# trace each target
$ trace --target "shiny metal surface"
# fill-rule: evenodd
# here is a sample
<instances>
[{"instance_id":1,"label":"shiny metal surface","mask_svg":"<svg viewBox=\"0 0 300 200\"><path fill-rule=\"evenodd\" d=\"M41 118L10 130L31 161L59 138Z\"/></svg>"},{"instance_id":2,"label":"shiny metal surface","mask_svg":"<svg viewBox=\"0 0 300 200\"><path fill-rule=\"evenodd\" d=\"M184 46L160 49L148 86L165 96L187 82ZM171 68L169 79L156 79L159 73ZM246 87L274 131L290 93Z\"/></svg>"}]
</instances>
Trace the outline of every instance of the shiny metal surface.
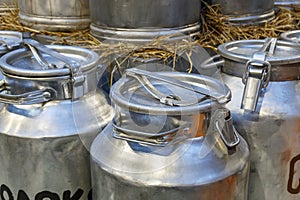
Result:
<instances>
[{"instance_id":1,"label":"shiny metal surface","mask_svg":"<svg viewBox=\"0 0 300 200\"><path fill-rule=\"evenodd\" d=\"M232 119L229 111L209 97L199 99L194 104L199 106L184 105L178 106L165 105L150 95L138 81L131 77L122 77L111 89L111 96L114 103L116 112L113 120L92 143L91 152L91 161L93 192L93 199L111 199L115 200L128 199L143 199L147 200L162 199L203 199L212 200L217 199L240 200L247 199L249 164L249 152L248 147L244 139L240 137L232 125ZM159 75L174 78L192 85L197 85L213 91L221 89L218 81L214 79L217 84L210 84L213 80L200 75L193 75L185 73L164 72ZM175 90L163 81L152 80L151 84L162 92L174 92ZM193 97L186 89L178 87L176 89L178 98ZM126 105L117 99L125 97L128 99ZM139 88L131 87L134 82L139 84ZM115 92L121 87L121 93ZM207 79L209 84L204 84ZM198 135L199 131L203 135ZM154 143L153 139L158 139ZM228 90L224 95L228 94Z\"/></svg>"},{"instance_id":2,"label":"shiny metal surface","mask_svg":"<svg viewBox=\"0 0 300 200\"><path fill-rule=\"evenodd\" d=\"M21 49L10 52L8 56L1 60L1 67L3 71L8 70L4 74L4 79L7 91L4 92L13 96L47 88L55 90L58 97L42 103L31 102L26 105L9 103L4 99L0 107L0 155L1 163L0 182L1 198L5 198L8 194L10 199L91 199L91 191L89 152L91 142L96 136L111 120L113 116L113 108L108 104L107 99L103 92L97 89L97 81L96 74L99 67L96 61L92 59L94 54L88 50L83 50L84 59L80 58L80 54L75 55L82 65L82 72L86 77L85 83L89 89L79 98L66 97L61 86L70 81L70 77L63 70L55 75L47 72L38 65L28 49ZM53 46L54 49L72 58L75 48L78 53L84 49L65 46ZM27 76L27 73L22 73L22 69L32 70L32 76ZM49 56L45 59L53 61Z\"/></svg>"},{"instance_id":3,"label":"shiny metal surface","mask_svg":"<svg viewBox=\"0 0 300 200\"><path fill-rule=\"evenodd\" d=\"M29 1L23 0L18 0L19 12L19 18L21 23L27 26L41 30L58 31L68 31L81 29L88 28L90 23L90 15L89 0L70 0L66 1L62 0L57 1L55 0L33 0Z\"/></svg>"},{"instance_id":4,"label":"shiny metal surface","mask_svg":"<svg viewBox=\"0 0 300 200\"><path fill-rule=\"evenodd\" d=\"M25 90L31 91L38 90L42 87L50 87L56 90L56 99L59 100L75 98L82 96L87 93L96 89L97 85L95 84L98 80L97 73L99 69L98 64L98 54L90 50L78 47L58 45L50 45L44 47L55 51L68 60L69 63L76 62L81 66L78 69L70 70L65 61L61 61L56 57L51 56L48 52L38 50L43 58L54 67L49 67L46 69L38 62L29 49L23 48L12 51L6 54L0 59L0 64L4 75L5 73L7 85L13 85L15 86L14 90L10 91L11 94L19 94ZM71 72L75 70L79 70L77 74ZM79 91L74 95L79 87ZM22 76L22 79L18 78Z\"/></svg>"},{"instance_id":5,"label":"shiny metal surface","mask_svg":"<svg viewBox=\"0 0 300 200\"><path fill-rule=\"evenodd\" d=\"M272 55L267 55L266 60L272 65L271 69L270 80L273 81L299 80L299 74L300 50L300 46L294 43L281 40L277 40L274 52ZM236 76L242 77L245 71L246 63L252 59L253 54L259 50L264 44L265 40L240 40L222 44L218 48L218 52L224 60L226 66L222 69L225 73L230 74Z\"/></svg>"},{"instance_id":6,"label":"shiny metal surface","mask_svg":"<svg viewBox=\"0 0 300 200\"><path fill-rule=\"evenodd\" d=\"M300 85L298 80L292 81L271 81L265 92L261 93L258 105L259 109L259 113L253 112L247 112L240 108L244 86L240 78L222 73L222 79L231 89L233 94L232 101L228 103L228 107L232 112L235 127L246 140L250 146L251 158L251 165L249 184L249 200L269 200L273 199L284 200L295 200L299 199L300 192L299 177L300 175L298 171L300 160L300 140L299 136L300 132L299 124L300 118L300 107L299 103L300 99Z\"/></svg>"},{"instance_id":7,"label":"shiny metal surface","mask_svg":"<svg viewBox=\"0 0 300 200\"><path fill-rule=\"evenodd\" d=\"M274 0L263 0L265 1L257 0L251 0L253 1L247 0L211 0L212 5L213 4L219 4L222 11L224 15L228 17L228 21L232 22L233 23L241 25L252 24L260 24L264 23L273 19L275 14L274 9Z\"/></svg>"},{"instance_id":8,"label":"shiny metal surface","mask_svg":"<svg viewBox=\"0 0 300 200\"><path fill-rule=\"evenodd\" d=\"M246 140L250 146L251 160L250 167L251 165L249 184L249 200L270 200L274 199L287 200L294 200L299 199L300 191L299 178L300 176L298 171L300 159L300 144L299 137L300 131L299 127L300 115L300 106L299 102L300 98L299 69L298 48L296 44L293 51L289 43L279 43L280 45L275 47L274 57L270 56L271 70L271 79L267 87L259 92L259 97L256 110L252 112L240 108L245 88L241 75L232 73L234 70L238 71L242 66L246 67L246 60L240 58L249 56L249 60L253 54L253 50L257 49L255 42L249 41L248 45L243 46L241 50L238 45L236 48L232 47L235 56L226 57L225 54L221 54L224 60L224 63L218 62L221 71L220 78L232 91L232 100L227 104L227 108L232 112L235 127ZM292 63L295 68L289 68ZM272 77L273 72L278 74ZM213 66L210 63L209 67Z\"/></svg>"},{"instance_id":9,"label":"shiny metal surface","mask_svg":"<svg viewBox=\"0 0 300 200\"><path fill-rule=\"evenodd\" d=\"M286 41L294 42L295 43L300 43L300 30L295 30L293 31L289 31L285 32L280 35L280 38Z\"/></svg>"},{"instance_id":10,"label":"shiny metal surface","mask_svg":"<svg viewBox=\"0 0 300 200\"><path fill-rule=\"evenodd\" d=\"M137 143L131 143L123 140L119 140L112 138L112 126L110 125L93 141L91 152L93 157L91 162L93 190L93 199L110 199L116 200L127 199L137 199L142 198L146 200L167 199L176 199L180 200L189 199L193 200L200 199L214 200L215 199L233 199L240 200L247 199L247 181L249 166L247 163L249 153L246 142L242 139L234 154L228 155L227 149L221 146L223 143L218 140L216 146L202 158L201 151L206 148L213 148L205 143L203 138L191 139L175 146L173 145L165 147L153 147L141 146Z\"/></svg>"},{"instance_id":11,"label":"shiny metal surface","mask_svg":"<svg viewBox=\"0 0 300 200\"><path fill-rule=\"evenodd\" d=\"M21 44L23 37L21 32L15 31L0 31L0 55L3 55L8 52L15 49L16 48Z\"/></svg>"},{"instance_id":12,"label":"shiny metal surface","mask_svg":"<svg viewBox=\"0 0 300 200\"><path fill-rule=\"evenodd\" d=\"M122 41L148 41L153 39L158 36L174 34L174 38L177 39L184 37L187 35L194 35L199 32L200 28L201 4L200 0L179 1L169 0L155 0L151 1L143 0L127 0L129 1L116 0L112 1L108 0L90 0L91 24L91 33L95 36L101 39L117 40Z\"/></svg>"},{"instance_id":13,"label":"shiny metal surface","mask_svg":"<svg viewBox=\"0 0 300 200\"><path fill-rule=\"evenodd\" d=\"M276 6L291 7L296 6L300 6L300 1L298 0L274 0L274 5Z\"/></svg>"}]
</instances>

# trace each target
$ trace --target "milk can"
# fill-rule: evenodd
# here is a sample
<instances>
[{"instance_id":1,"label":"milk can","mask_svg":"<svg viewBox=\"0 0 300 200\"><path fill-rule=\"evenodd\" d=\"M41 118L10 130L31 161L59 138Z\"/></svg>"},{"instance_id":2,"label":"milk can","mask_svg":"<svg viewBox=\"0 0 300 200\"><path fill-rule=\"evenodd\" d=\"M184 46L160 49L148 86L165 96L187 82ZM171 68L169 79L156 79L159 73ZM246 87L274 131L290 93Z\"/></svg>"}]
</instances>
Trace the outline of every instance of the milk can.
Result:
<instances>
[{"instance_id":1,"label":"milk can","mask_svg":"<svg viewBox=\"0 0 300 200\"><path fill-rule=\"evenodd\" d=\"M18 1L19 0L1 0L0 3L0 15L5 15L10 13L8 12L10 12L17 9Z\"/></svg>"},{"instance_id":2,"label":"milk can","mask_svg":"<svg viewBox=\"0 0 300 200\"><path fill-rule=\"evenodd\" d=\"M291 7L290 8L297 6L296 7L300 6L300 1L298 0L275 0L274 3L275 6L287 7Z\"/></svg>"},{"instance_id":3,"label":"milk can","mask_svg":"<svg viewBox=\"0 0 300 200\"><path fill-rule=\"evenodd\" d=\"M167 36L171 35L173 39L179 39L187 35L192 36L199 32L200 28L201 6L201 0L191 0L187 1L175 0L125 0L90 0L91 26L91 34L102 40L110 39L108 40L127 41L135 41L142 42L151 40L159 36Z\"/></svg>"},{"instance_id":4,"label":"milk can","mask_svg":"<svg viewBox=\"0 0 300 200\"><path fill-rule=\"evenodd\" d=\"M291 31L288 31L281 34L280 37L281 39L292 42L297 43L299 44L300 42L300 30L295 30Z\"/></svg>"},{"instance_id":5,"label":"milk can","mask_svg":"<svg viewBox=\"0 0 300 200\"><path fill-rule=\"evenodd\" d=\"M170 199L187 199L191 200L200 199L212 200L223 199L229 200L233 199L240 200L246 199L247 193L249 151L246 142L239 135L232 125L232 119L229 111L224 106L230 99L230 90L223 84L212 78L199 75L180 72L151 72L132 68L126 70L126 75L114 84L111 90L110 96L115 105L115 118L94 141L91 148L91 159L93 194L93 198L98 200L111 199L115 200L128 199L143 199L147 200Z\"/></svg>"},{"instance_id":6,"label":"milk can","mask_svg":"<svg viewBox=\"0 0 300 200\"><path fill-rule=\"evenodd\" d=\"M6 54L0 59L0 64L4 78L1 82L1 90L0 99L1 103L0 122L0 193L1 199L20 199L24 200L31 199L91 199L90 191L91 187L90 178L89 151L90 143L99 132L112 119L113 109L107 102L103 93L97 89L98 56L95 52L77 47L50 45L46 47L30 39L24 39L24 45L29 48L21 48Z\"/></svg>"},{"instance_id":7,"label":"milk can","mask_svg":"<svg viewBox=\"0 0 300 200\"><path fill-rule=\"evenodd\" d=\"M249 199L260 200L269 200L273 199L284 200L294 200L299 199L300 195L299 173L300 155L300 128L299 124L300 120L300 86L299 82L300 68L300 46L294 43L278 40L274 38L268 38L265 40L245 40L229 42L219 46L218 51L220 55L218 63L221 67L221 78L229 87L232 91L232 101L228 103L228 107L232 112L233 118L237 129L249 144L251 155L251 165L249 184ZM210 65L203 64L207 67Z\"/></svg>"},{"instance_id":8,"label":"milk can","mask_svg":"<svg viewBox=\"0 0 300 200\"><path fill-rule=\"evenodd\" d=\"M271 20L274 18L274 0L219 0L211 0L212 5L213 4L219 4L222 12L224 15L228 17L228 21L238 25L244 25L261 24Z\"/></svg>"},{"instance_id":9,"label":"milk can","mask_svg":"<svg viewBox=\"0 0 300 200\"><path fill-rule=\"evenodd\" d=\"M19 19L21 23L25 25L39 30L58 31L68 31L84 29L89 27L90 23L90 19L89 0L67 0L69 1L61 0L32 0L28 1L24 0L18 0L19 14Z\"/></svg>"}]
</instances>

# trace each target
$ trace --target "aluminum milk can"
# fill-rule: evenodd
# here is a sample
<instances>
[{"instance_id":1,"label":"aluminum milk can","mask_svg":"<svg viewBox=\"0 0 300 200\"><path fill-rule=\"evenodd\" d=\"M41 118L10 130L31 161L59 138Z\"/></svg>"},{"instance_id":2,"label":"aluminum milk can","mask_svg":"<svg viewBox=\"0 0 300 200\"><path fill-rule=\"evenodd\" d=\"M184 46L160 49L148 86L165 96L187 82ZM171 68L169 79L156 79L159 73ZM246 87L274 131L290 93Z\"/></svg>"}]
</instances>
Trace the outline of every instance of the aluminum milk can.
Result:
<instances>
[{"instance_id":1,"label":"aluminum milk can","mask_svg":"<svg viewBox=\"0 0 300 200\"><path fill-rule=\"evenodd\" d=\"M19 0L1 0L0 3L0 15L4 15L9 14L9 12L13 11L11 10L15 10L17 9L18 1Z\"/></svg>"},{"instance_id":2,"label":"aluminum milk can","mask_svg":"<svg viewBox=\"0 0 300 200\"><path fill-rule=\"evenodd\" d=\"M211 0L212 4L219 4L222 12L224 15L228 17L228 21L237 24L241 25L254 24L261 24L271 20L274 18L274 0L220 0Z\"/></svg>"},{"instance_id":3,"label":"aluminum milk can","mask_svg":"<svg viewBox=\"0 0 300 200\"><path fill-rule=\"evenodd\" d=\"M46 47L31 39L24 39L24 45L28 47L15 50L4 55L0 60L0 64L4 78L1 82L1 88L0 101L2 102L0 112L0 193L1 199L20 199L24 200L31 199L91 199L91 192L89 154L90 144L99 131L111 121L114 113L112 107L108 104L104 95L97 87L98 55L93 51L76 47L50 45Z\"/></svg>"},{"instance_id":4,"label":"aluminum milk can","mask_svg":"<svg viewBox=\"0 0 300 200\"><path fill-rule=\"evenodd\" d=\"M39 30L58 31L68 31L84 29L89 27L90 23L90 17L89 0L33 0L28 1L26 0L18 0L19 12L19 19L21 23L25 25Z\"/></svg>"},{"instance_id":5,"label":"aluminum milk can","mask_svg":"<svg viewBox=\"0 0 300 200\"><path fill-rule=\"evenodd\" d=\"M278 40L274 38L268 38L265 40L245 40L229 42L219 46L218 49L221 59L218 63L222 65L221 70L221 79L228 85L232 92L232 101L228 103L228 107L232 112L233 118L237 129L249 144L251 155L251 165L249 184L250 189L249 194L249 200L295 200L300 198L299 170L300 162L300 128L299 124L300 120L300 86L299 82L300 62L300 46L294 43Z\"/></svg>"},{"instance_id":6,"label":"aluminum milk can","mask_svg":"<svg viewBox=\"0 0 300 200\"><path fill-rule=\"evenodd\" d=\"M247 195L249 160L249 150L245 140L238 135L233 126L229 111L224 106L230 99L230 91L225 85L210 77L180 72L150 72L134 68L126 69L126 75L114 84L111 90L110 96L115 105L115 118L94 141L91 148L91 159L93 194L93 199L102 200L111 199L115 200L132 199L161 200L170 199L183 200L187 199L192 200L200 199L211 200L232 199L241 200L246 199Z\"/></svg>"},{"instance_id":7,"label":"aluminum milk can","mask_svg":"<svg viewBox=\"0 0 300 200\"><path fill-rule=\"evenodd\" d=\"M275 6L287 7L291 7L291 8L295 6L298 7L300 6L300 0L275 0L274 3Z\"/></svg>"},{"instance_id":8,"label":"aluminum milk can","mask_svg":"<svg viewBox=\"0 0 300 200\"><path fill-rule=\"evenodd\" d=\"M200 29L201 5L201 0L191 0L187 1L177 0L125 0L90 0L91 27L91 34L102 40L133 41L143 42L151 40L159 36L167 36L172 35L172 38L179 39L186 35L192 36L198 33Z\"/></svg>"},{"instance_id":9,"label":"aluminum milk can","mask_svg":"<svg viewBox=\"0 0 300 200\"><path fill-rule=\"evenodd\" d=\"M296 43L298 43L299 45L300 41L300 30L291 30L293 31L288 31L281 34L280 37L280 38L284 40L289 41Z\"/></svg>"}]
</instances>

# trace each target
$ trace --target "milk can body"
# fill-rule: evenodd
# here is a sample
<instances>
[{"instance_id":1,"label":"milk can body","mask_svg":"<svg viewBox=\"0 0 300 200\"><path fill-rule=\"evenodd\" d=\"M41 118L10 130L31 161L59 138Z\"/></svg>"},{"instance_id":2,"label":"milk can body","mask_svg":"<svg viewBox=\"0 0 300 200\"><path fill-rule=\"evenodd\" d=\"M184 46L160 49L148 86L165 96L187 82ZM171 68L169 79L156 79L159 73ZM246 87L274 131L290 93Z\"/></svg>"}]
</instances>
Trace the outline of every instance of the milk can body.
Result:
<instances>
[{"instance_id":1,"label":"milk can body","mask_svg":"<svg viewBox=\"0 0 300 200\"><path fill-rule=\"evenodd\" d=\"M147 80L164 94L169 91L178 97L183 97L180 102L190 106L169 106L163 105L143 91L143 86L131 79L122 78L115 83L111 91L112 100L116 106L116 112L113 122L94 140L91 150L91 159L93 194L93 199L147 199L151 200L162 199L247 199L247 192L249 167L248 163L249 151L247 144L236 132L226 132L228 142L226 146L217 131L211 126L206 125L208 121L215 122L215 112L220 118L224 119L219 109L223 110L219 103L212 102L208 99L198 104L199 96L194 96L192 91L187 91L180 86L174 88L174 82L165 83L162 78L168 77L168 81L180 80L186 83L194 83L198 89L205 84L215 94L220 93L224 95L220 101L228 101L229 90L223 85L207 77L190 75L183 73L167 72L159 73L155 72L153 77L160 76L159 81L155 81L149 77L142 75L143 79ZM141 76L140 72L130 68L130 73L134 72ZM179 96L185 94L190 98ZM128 93L124 90L129 86ZM201 91L209 95L207 91ZM169 90L164 90L165 86Z\"/></svg>"},{"instance_id":2,"label":"milk can body","mask_svg":"<svg viewBox=\"0 0 300 200\"><path fill-rule=\"evenodd\" d=\"M9 12L16 10L18 5L18 0L1 0L0 3L0 15L6 15L11 13Z\"/></svg>"},{"instance_id":3,"label":"milk can body","mask_svg":"<svg viewBox=\"0 0 300 200\"><path fill-rule=\"evenodd\" d=\"M57 1L55 0L34 0L30 1L22 0L18 0L19 14L19 18L21 23L25 25L39 30L58 31L66 31L79 30L84 29L89 27L90 21L90 15L89 0L70 0L66 1L62 0Z\"/></svg>"},{"instance_id":4,"label":"milk can body","mask_svg":"<svg viewBox=\"0 0 300 200\"><path fill-rule=\"evenodd\" d=\"M253 24L261 24L271 20L274 19L274 0L267 0L263 1L257 0L229 0L231 1L223 0L211 0L212 5L213 4L219 4L222 12L224 15L228 17L228 21L232 22L233 23L242 25Z\"/></svg>"},{"instance_id":5,"label":"milk can body","mask_svg":"<svg viewBox=\"0 0 300 200\"><path fill-rule=\"evenodd\" d=\"M221 71L221 78L228 86L232 92L232 101L228 103L228 107L232 112L233 118L237 129L249 144L251 156L251 165L249 184L249 199L258 200L269 200L273 199L284 200L294 200L299 199L300 191L298 167L299 169L300 142L299 134L300 108L299 101L300 97L299 88L299 58L300 48L295 44L288 42L268 38L265 40L246 40L229 42L219 46L218 50L223 60Z\"/></svg>"},{"instance_id":6,"label":"milk can body","mask_svg":"<svg viewBox=\"0 0 300 200\"><path fill-rule=\"evenodd\" d=\"M198 33L200 29L201 1L199 0L182 1L178 0L155 0L151 1L145 0L130 0L126 1L120 0L115 1L105 0L90 0L91 7L91 33L95 36L103 40L107 39L111 40L126 41L148 41L160 36L172 35L176 39L182 38L185 35L194 35Z\"/></svg>"},{"instance_id":7,"label":"milk can body","mask_svg":"<svg viewBox=\"0 0 300 200\"><path fill-rule=\"evenodd\" d=\"M300 1L298 0L275 0L274 3L275 6L285 7L288 8L299 7L300 5Z\"/></svg>"},{"instance_id":8,"label":"milk can body","mask_svg":"<svg viewBox=\"0 0 300 200\"><path fill-rule=\"evenodd\" d=\"M75 47L51 45L42 49L30 40L25 40L34 50L32 52L25 48L12 51L1 58L1 66L4 78L1 82L2 89L1 98L0 125L0 156L1 170L0 174L1 188L1 195L8 195L10 199L64 199L68 198L85 199L90 199L90 192L91 188L90 177L89 152L90 144L99 131L109 122L112 116L112 109L108 104L102 91L97 90L97 54L92 51ZM79 76L70 74L70 68L62 67L68 63L78 63L81 74L84 78L82 90L79 94L80 89L73 86ZM47 68L36 61L40 58L58 68ZM58 59L50 52L59 52L58 54L63 56ZM39 57L31 56L34 51L39 53Z\"/></svg>"}]
</instances>

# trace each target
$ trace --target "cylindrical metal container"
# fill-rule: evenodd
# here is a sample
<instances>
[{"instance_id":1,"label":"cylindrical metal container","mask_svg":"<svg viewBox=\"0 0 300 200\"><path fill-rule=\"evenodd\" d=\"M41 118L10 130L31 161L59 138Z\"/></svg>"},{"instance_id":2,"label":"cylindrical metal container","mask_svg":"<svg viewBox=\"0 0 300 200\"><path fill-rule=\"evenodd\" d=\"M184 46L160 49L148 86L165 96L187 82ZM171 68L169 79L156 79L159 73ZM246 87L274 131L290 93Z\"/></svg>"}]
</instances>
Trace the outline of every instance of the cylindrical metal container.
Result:
<instances>
[{"instance_id":1,"label":"cylindrical metal container","mask_svg":"<svg viewBox=\"0 0 300 200\"><path fill-rule=\"evenodd\" d=\"M50 45L46 47L41 45L34 40L24 39L24 43L29 49L23 48L5 54L0 60L0 64L4 77L1 81L1 90L0 99L1 103L0 122L0 161L1 165L0 176L0 194L2 199L90 199L90 189L91 189L89 155L90 144L99 131L110 122L114 113L112 107L108 104L104 95L97 87L98 56L95 52L77 47Z\"/></svg>"},{"instance_id":2,"label":"cylindrical metal container","mask_svg":"<svg viewBox=\"0 0 300 200\"><path fill-rule=\"evenodd\" d=\"M236 24L242 25L253 24L261 24L271 20L274 18L274 0L219 0L211 0L212 4L219 4L222 12L224 15L228 17L228 21L233 23Z\"/></svg>"},{"instance_id":3,"label":"cylindrical metal container","mask_svg":"<svg viewBox=\"0 0 300 200\"><path fill-rule=\"evenodd\" d=\"M114 119L94 141L91 148L91 160L93 191L93 198L100 200L113 199L111 200L134 199L154 200L161 199L191 200L202 199L211 200L224 199L229 200L233 199L240 200L246 199L249 167L249 150L245 141L238 135L233 126L229 111L223 107L230 99L230 90L223 84L214 79L205 76L176 72L149 72L133 68L126 70L126 77L123 77L113 85L110 95L115 105L116 113Z\"/></svg>"},{"instance_id":4,"label":"cylindrical metal container","mask_svg":"<svg viewBox=\"0 0 300 200\"><path fill-rule=\"evenodd\" d=\"M288 7L292 7L290 8L297 6L295 7L299 7L300 5L300 1L298 0L274 0L274 1L275 6Z\"/></svg>"},{"instance_id":5,"label":"cylindrical metal container","mask_svg":"<svg viewBox=\"0 0 300 200\"><path fill-rule=\"evenodd\" d=\"M0 15L5 15L12 11L17 9L18 4L18 0L1 0L0 3Z\"/></svg>"},{"instance_id":6,"label":"cylindrical metal container","mask_svg":"<svg viewBox=\"0 0 300 200\"><path fill-rule=\"evenodd\" d=\"M292 30L294 31L289 31L285 32L280 35L281 39L292 42L297 43L299 44L300 42L300 30Z\"/></svg>"},{"instance_id":7,"label":"cylindrical metal container","mask_svg":"<svg viewBox=\"0 0 300 200\"><path fill-rule=\"evenodd\" d=\"M293 43L269 38L265 40L246 40L229 42L219 46L218 50L223 60L218 63L222 65L221 79L228 85L232 92L232 101L228 103L228 107L232 112L233 118L237 129L250 145L251 159L251 165L249 187L249 199L258 200L284 199L293 200L299 199L300 193L299 175L300 153L300 103L300 46Z\"/></svg>"},{"instance_id":8,"label":"cylindrical metal container","mask_svg":"<svg viewBox=\"0 0 300 200\"><path fill-rule=\"evenodd\" d=\"M83 29L88 28L90 24L90 17L89 0L67 0L69 1L61 0L33 0L29 1L23 0L18 0L19 14L19 19L21 23L27 26L37 29L41 30L58 31L69 31Z\"/></svg>"},{"instance_id":9,"label":"cylindrical metal container","mask_svg":"<svg viewBox=\"0 0 300 200\"><path fill-rule=\"evenodd\" d=\"M173 0L154 0L150 1L146 0L113 0L115 1L107 0L90 0L91 26L91 33L95 36L103 40L107 39L111 40L128 41L148 41L160 36L172 35L172 38L177 39L184 37L187 35L192 36L199 32L200 28L201 4L201 0L191 0L187 1Z\"/></svg>"}]
</instances>

